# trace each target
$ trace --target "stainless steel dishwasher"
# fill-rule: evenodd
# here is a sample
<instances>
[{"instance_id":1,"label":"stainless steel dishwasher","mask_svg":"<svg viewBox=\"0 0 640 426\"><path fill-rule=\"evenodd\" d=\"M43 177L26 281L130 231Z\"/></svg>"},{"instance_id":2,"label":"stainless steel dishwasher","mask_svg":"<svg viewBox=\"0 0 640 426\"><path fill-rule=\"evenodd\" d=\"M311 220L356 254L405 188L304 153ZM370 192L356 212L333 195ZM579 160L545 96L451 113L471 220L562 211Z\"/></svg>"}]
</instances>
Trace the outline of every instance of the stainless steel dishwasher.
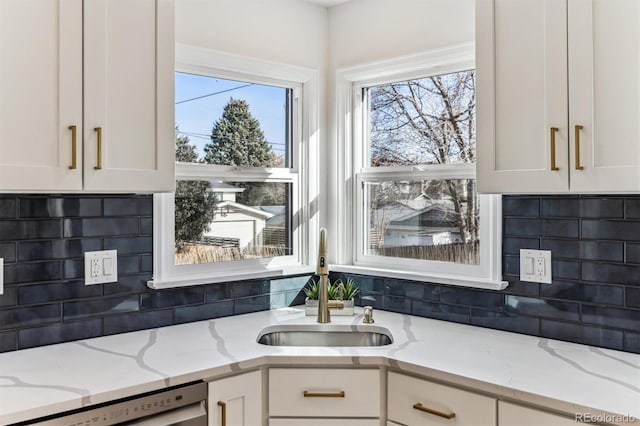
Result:
<instances>
[{"instance_id":1,"label":"stainless steel dishwasher","mask_svg":"<svg viewBox=\"0 0 640 426\"><path fill-rule=\"evenodd\" d=\"M136 396L107 403L92 408L82 409L21 423L14 425L61 426L109 426L113 425L160 426L207 426L207 383L200 382Z\"/></svg>"}]
</instances>

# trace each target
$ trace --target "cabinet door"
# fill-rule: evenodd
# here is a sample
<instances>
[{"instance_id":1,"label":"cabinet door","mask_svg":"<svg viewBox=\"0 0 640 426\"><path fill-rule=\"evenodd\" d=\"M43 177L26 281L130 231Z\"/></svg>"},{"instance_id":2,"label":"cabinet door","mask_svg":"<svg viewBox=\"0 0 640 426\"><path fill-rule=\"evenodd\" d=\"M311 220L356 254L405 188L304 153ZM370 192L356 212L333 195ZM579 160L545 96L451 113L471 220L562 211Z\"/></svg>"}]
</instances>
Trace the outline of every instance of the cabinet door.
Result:
<instances>
[{"instance_id":1,"label":"cabinet door","mask_svg":"<svg viewBox=\"0 0 640 426\"><path fill-rule=\"evenodd\" d=\"M219 403L225 404L226 416L226 426L255 426L262 425L262 377L260 371L256 371L214 381L209 383L208 397L209 417L209 426L222 426L222 407Z\"/></svg>"},{"instance_id":2,"label":"cabinet door","mask_svg":"<svg viewBox=\"0 0 640 426\"><path fill-rule=\"evenodd\" d=\"M1 0L0 5L0 191L43 191L78 190L82 188L82 159L82 0ZM77 126L77 169L68 168L73 164L72 132L69 126Z\"/></svg>"},{"instance_id":3,"label":"cabinet door","mask_svg":"<svg viewBox=\"0 0 640 426\"><path fill-rule=\"evenodd\" d=\"M174 0L84 0L84 91L85 191L166 191L174 188L174 152L175 148L174 117ZM101 148L97 141L101 131Z\"/></svg>"},{"instance_id":4,"label":"cabinet door","mask_svg":"<svg viewBox=\"0 0 640 426\"><path fill-rule=\"evenodd\" d=\"M269 426L380 426L380 420L376 419L348 419L330 418L324 419L291 418L287 419L269 419Z\"/></svg>"},{"instance_id":5,"label":"cabinet door","mask_svg":"<svg viewBox=\"0 0 640 426\"><path fill-rule=\"evenodd\" d=\"M477 165L478 187L479 192L516 193L564 192L568 191L567 67L566 0L477 0L476 5L477 132ZM555 149L552 149L552 132L555 139ZM553 159L557 169L552 171Z\"/></svg>"},{"instance_id":6,"label":"cabinet door","mask_svg":"<svg viewBox=\"0 0 640 426\"><path fill-rule=\"evenodd\" d=\"M270 368L269 373L269 415L276 417L334 417L338 418L357 417L380 417L380 372L376 369L356 369Z\"/></svg>"},{"instance_id":7,"label":"cabinet door","mask_svg":"<svg viewBox=\"0 0 640 426\"><path fill-rule=\"evenodd\" d=\"M570 131L572 171L571 180L571 190L581 192L612 191L640 191L640 2L636 0L569 0L569 21ZM578 164L576 149L579 145L579 165L584 169L576 170ZM575 126L582 126L576 134Z\"/></svg>"},{"instance_id":8,"label":"cabinet door","mask_svg":"<svg viewBox=\"0 0 640 426\"><path fill-rule=\"evenodd\" d=\"M496 399L447 386L396 373L390 372L388 376L388 419L408 426L429 425L484 426L496 426Z\"/></svg>"},{"instance_id":9,"label":"cabinet door","mask_svg":"<svg viewBox=\"0 0 640 426\"><path fill-rule=\"evenodd\" d=\"M548 413L512 404L499 401L498 406L498 426L546 426L550 425L557 426L574 426L579 423L571 419Z\"/></svg>"}]
</instances>

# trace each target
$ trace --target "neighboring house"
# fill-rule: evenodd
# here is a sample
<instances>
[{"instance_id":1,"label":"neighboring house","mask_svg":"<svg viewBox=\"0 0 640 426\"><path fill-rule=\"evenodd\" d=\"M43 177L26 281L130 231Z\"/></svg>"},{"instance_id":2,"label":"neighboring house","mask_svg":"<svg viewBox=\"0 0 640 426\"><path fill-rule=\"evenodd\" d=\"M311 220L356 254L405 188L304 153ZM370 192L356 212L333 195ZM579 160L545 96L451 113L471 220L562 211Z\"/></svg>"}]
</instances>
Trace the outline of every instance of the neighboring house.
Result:
<instances>
[{"instance_id":1,"label":"neighboring house","mask_svg":"<svg viewBox=\"0 0 640 426\"><path fill-rule=\"evenodd\" d=\"M372 211L371 218L370 246L384 246L388 247L401 246L427 246L462 242L466 239L460 232L457 226L457 215L451 202L445 200L435 203L423 195L415 199L396 201Z\"/></svg>"},{"instance_id":2,"label":"neighboring house","mask_svg":"<svg viewBox=\"0 0 640 426\"><path fill-rule=\"evenodd\" d=\"M239 239L239 248L245 248L259 246L263 246L263 233L267 219L271 218L273 215L264 211L231 201L223 201L216 204L216 210L214 218L209 224L209 228L203 236L224 239Z\"/></svg>"},{"instance_id":3,"label":"neighboring house","mask_svg":"<svg viewBox=\"0 0 640 426\"><path fill-rule=\"evenodd\" d=\"M263 234L268 220L275 216L272 213L235 202L237 194L243 192L244 189L220 182L213 181L210 186L219 201L215 206L214 218L209 224L208 229L204 234L205 240L214 241L222 241L237 240L240 249L264 245Z\"/></svg>"}]
</instances>

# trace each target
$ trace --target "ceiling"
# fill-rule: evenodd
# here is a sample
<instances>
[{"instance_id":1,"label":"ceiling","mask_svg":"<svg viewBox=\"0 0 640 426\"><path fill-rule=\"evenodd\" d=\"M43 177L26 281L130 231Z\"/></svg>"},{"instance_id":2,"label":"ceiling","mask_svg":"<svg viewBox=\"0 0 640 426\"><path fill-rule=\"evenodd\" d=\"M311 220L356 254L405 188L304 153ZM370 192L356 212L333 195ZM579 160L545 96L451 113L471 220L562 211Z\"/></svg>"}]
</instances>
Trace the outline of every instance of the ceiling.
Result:
<instances>
[{"instance_id":1,"label":"ceiling","mask_svg":"<svg viewBox=\"0 0 640 426\"><path fill-rule=\"evenodd\" d=\"M334 6L348 2L349 0L304 0L304 1L328 8Z\"/></svg>"}]
</instances>

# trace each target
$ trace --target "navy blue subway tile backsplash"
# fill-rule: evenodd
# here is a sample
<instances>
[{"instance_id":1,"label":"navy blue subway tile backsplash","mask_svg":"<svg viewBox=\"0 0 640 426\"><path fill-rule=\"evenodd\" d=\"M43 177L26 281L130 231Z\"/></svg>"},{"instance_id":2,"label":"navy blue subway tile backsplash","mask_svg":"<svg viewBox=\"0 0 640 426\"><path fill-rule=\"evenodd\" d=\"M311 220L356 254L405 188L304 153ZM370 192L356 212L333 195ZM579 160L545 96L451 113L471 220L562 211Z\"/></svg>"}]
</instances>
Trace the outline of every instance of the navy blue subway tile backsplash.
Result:
<instances>
[{"instance_id":1,"label":"navy blue subway tile backsplash","mask_svg":"<svg viewBox=\"0 0 640 426\"><path fill-rule=\"evenodd\" d=\"M5 261L5 294L0 297L0 352L162 326L209 319L305 303L302 288L309 280L309 276L221 283L167 290L150 290L145 283L152 277L153 221L153 200L147 195L35 195L0 194L0 255ZM503 273L510 286L500 292L369 276L332 273L332 279L353 277L362 291L356 303L396 312L640 353L640 196L503 196ZM118 249L118 283L84 286L84 251ZM552 250L553 256L553 285L519 282L519 252L521 248Z\"/></svg>"},{"instance_id":2,"label":"navy blue subway tile backsplash","mask_svg":"<svg viewBox=\"0 0 640 426\"><path fill-rule=\"evenodd\" d=\"M0 194L0 257L4 258L5 294L0 296L0 352L8 351L69 341L263 310L300 302L298 295L309 277L295 277L277 280L261 280L216 284L165 290L151 290L145 284L152 277L153 225L153 197L148 195L48 195ZM83 252L88 251L118 249L118 283L84 286Z\"/></svg>"},{"instance_id":3,"label":"navy blue subway tile backsplash","mask_svg":"<svg viewBox=\"0 0 640 426\"><path fill-rule=\"evenodd\" d=\"M503 196L503 277L511 284L504 291L496 292L439 285L364 277L346 274L333 274L335 278L351 278L377 283L376 289L366 284L362 292L360 304L370 304L377 307L427 317L545 337L640 353L640 195L604 196L554 196ZM553 284L547 285L519 281L519 249L543 249L552 251ZM392 303L388 300L389 294L396 296Z\"/></svg>"}]
</instances>

